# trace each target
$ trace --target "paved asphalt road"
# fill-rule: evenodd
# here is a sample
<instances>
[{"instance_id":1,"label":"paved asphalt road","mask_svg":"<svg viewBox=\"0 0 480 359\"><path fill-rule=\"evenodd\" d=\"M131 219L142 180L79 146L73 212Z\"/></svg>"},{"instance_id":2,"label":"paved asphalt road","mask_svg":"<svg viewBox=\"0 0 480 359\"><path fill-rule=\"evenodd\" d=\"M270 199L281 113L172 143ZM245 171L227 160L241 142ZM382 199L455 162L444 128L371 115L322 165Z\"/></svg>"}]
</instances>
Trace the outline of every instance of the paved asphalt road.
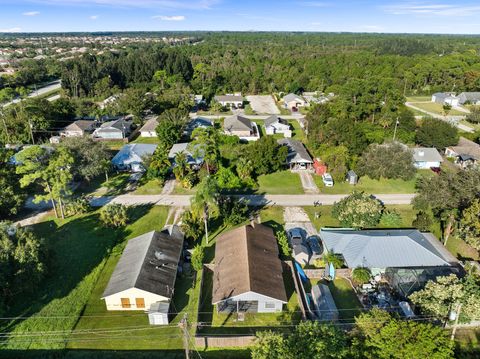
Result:
<instances>
[{"instance_id":1,"label":"paved asphalt road","mask_svg":"<svg viewBox=\"0 0 480 359\"><path fill-rule=\"evenodd\" d=\"M46 94L55 90L57 90L61 88L61 84L60 80L57 80L43 87L39 88L35 91L31 92L28 96L28 98L32 98ZM18 103L22 100L18 98L10 102L4 104L3 107L6 107L14 103Z\"/></svg>"},{"instance_id":2,"label":"paved asphalt road","mask_svg":"<svg viewBox=\"0 0 480 359\"><path fill-rule=\"evenodd\" d=\"M465 118L465 116L450 116L446 117L432 112L427 111L418 107L413 104L415 103L406 102L405 104L406 106L424 113L434 118L440 119L449 122L448 119L452 119L453 120L453 124L461 130L467 132L474 132L474 129L470 127L464 125L460 123L457 122Z\"/></svg>"},{"instance_id":3,"label":"paved asphalt road","mask_svg":"<svg viewBox=\"0 0 480 359\"><path fill-rule=\"evenodd\" d=\"M347 194L339 195L330 195L320 194L318 195L308 194L306 195L242 195L234 196L248 200L251 205L258 206L297 206L313 206L316 202L325 205L330 205L348 195ZM126 205L136 205L147 204L186 207L190 205L190 196L186 195L131 195L127 194L114 197L97 197L92 199L91 204L94 206L101 206L108 203L118 203ZM375 196L385 204L410 204L415 194L379 194Z\"/></svg>"}]
</instances>

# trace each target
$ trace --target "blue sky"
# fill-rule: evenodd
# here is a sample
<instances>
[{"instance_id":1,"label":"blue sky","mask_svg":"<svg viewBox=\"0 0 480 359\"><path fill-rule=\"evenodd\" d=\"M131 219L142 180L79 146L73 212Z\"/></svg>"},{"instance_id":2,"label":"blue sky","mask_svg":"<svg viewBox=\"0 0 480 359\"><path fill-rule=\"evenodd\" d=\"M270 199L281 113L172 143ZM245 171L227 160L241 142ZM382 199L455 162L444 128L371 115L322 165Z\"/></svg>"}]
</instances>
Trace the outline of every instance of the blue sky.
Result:
<instances>
[{"instance_id":1,"label":"blue sky","mask_svg":"<svg viewBox=\"0 0 480 359\"><path fill-rule=\"evenodd\" d=\"M267 31L324 31L412 33L445 33L480 34L480 0L420 1L382 0L335 0L331 1L275 0L0 0L0 32L129 31L198 30L219 30L242 31L256 30Z\"/></svg>"}]
</instances>

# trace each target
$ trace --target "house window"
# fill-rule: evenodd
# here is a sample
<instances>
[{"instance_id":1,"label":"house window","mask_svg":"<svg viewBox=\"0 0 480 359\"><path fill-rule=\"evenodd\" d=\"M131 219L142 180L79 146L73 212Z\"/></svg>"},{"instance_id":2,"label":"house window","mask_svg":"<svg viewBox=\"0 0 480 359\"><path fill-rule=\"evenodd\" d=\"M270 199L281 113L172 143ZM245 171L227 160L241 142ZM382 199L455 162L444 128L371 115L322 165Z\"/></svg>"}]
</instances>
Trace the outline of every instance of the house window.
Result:
<instances>
[{"instance_id":1,"label":"house window","mask_svg":"<svg viewBox=\"0 0 480 359\"><path fill-rule=\"evenodd\" d=\"M135 298L136 303L136 307L140 309L145 308L145 302L144 298Z\"/></svg>"},{"instance_id":2,"label":"house window","mask_svg":"<svg viewBox=\"0 0 480 359\"><path fill-rule=\"evenodd\" d=\"M124 308L129 308L131 307L130 300L129 298L121 298L121 307Z\"/></svg>"},{"instance_id":3,"label":"house window","mask_svg":"<svg viewBox=\"0 0 480 359\"><path fill-rule=\"evenodd\" d=\"M275 309L275 302L265 302L265 309Z\"/></svg>"}]
</instances>

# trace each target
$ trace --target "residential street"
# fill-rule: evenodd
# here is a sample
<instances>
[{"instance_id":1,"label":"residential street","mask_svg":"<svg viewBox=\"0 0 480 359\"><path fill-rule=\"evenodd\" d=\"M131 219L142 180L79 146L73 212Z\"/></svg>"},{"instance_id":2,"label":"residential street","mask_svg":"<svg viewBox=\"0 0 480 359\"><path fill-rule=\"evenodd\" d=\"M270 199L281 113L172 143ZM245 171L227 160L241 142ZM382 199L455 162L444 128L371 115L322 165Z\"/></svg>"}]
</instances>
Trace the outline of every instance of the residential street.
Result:
<instances>
[{"instance_id":1,"label":"residential street","mask_svg":"<svg viewBox=\"0 0 480 359\"><path fill-rule=\"evenodd\" d=\"M50 92L61 89L61 84L60 80L57 80L43 87L37 88L37 90L32 92L28 95L28 98L34 98L40 96L41 96ZM4 104L3 106L4 108L14 103L17 103L21 101L21 100L22 99L18 98L10 102ZM53 101L55 99L50 98L50 101Z\"/></svg>"},{"instance_id":2,"label":"residential street","mask_svg":"<svg viewBox=\"0 0 480 359\"><path fill-rule=\"evenodd\" d=\"M335 202L347 196L347 194L331 195L320 194L316 195L309 194L301 195L270 195L235 195L235 197L247 199L251 205L258 206L273 206L273 205L286 207L293 206L313 206L316 202L325 205L331 205ZM185 207L190 205L190 196L186 195L131 195L127 194L114 197L94 197L91 202L92 206L101 206L110 202L128 205L135 205L148 204ZM385 204L410 204L415 194L379 194L375 196Z\"/></svg>"}]
</instances>

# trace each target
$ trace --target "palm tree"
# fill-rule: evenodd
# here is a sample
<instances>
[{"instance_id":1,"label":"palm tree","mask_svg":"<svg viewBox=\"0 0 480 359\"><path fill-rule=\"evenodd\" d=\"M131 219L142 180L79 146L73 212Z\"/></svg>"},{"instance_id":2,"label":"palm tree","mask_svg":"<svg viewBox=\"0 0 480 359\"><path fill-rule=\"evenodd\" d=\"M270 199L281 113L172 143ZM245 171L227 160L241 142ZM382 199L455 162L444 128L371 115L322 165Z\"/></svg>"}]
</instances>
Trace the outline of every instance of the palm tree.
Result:
<instances>
[{"instance_id":1,"label":"palm tree","mask_svg":"<svg viewBox=\"0 0 480 359\"><path fill-rule=\"evenodd\" d=\"M175 166L173 170L174 173L177 180L181 182L188 173L189 171L189 167L187 155L184 151L178 153L175 157Z\"/></svg>"},{"instance_id":2,"label":"palm tree","mask_svg":"<svg viewBox=\"0 0 480 359\"><path fill-rule=\"evenodd\" d=\"M198 185L196 194L191 200L191 204L192 212L197 216L203 218L205 229L206 244L208 244L208 221L210 216L216 216L219 211L218 198L219 192L218 185L215 179L211 176L207 176Z\"/></svg>"},{"instance_id":3,"label":"palm tree","mask_svg":"<svg viewBox=\"0 0 480 359\"><path fill-rule=\"evenodd\" d=\"M324 256L324 260L328 263L332 263L333 267L337 269L342 267L344 263L342 258L338 255L330 251L328 251Z\"/></svg>"},{"instance_id":4,"label":"palm tree","mask_svg":"<svg viewBox=\"0 0 480 359\"><path fill-rule=\"evenodd\" d=\"M207 168L207 172L210 173L211 169L217 165L219 158L219 137L218 130L213 127L209 127L205 128L199 127L193 131L192 136L195 139L191 142L190 146L192 154L197 158L202 156Z\"/></svg>"}]
</instances>

